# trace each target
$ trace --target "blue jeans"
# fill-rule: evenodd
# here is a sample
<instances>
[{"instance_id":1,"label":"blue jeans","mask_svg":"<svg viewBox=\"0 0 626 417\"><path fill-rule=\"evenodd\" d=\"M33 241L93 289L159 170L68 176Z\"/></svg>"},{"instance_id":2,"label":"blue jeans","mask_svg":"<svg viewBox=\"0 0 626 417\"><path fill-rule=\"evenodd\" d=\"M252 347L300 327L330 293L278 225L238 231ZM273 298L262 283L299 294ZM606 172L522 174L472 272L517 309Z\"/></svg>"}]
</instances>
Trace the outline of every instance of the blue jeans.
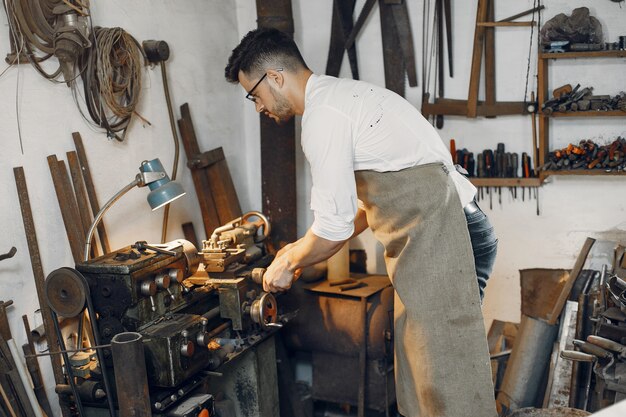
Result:
<instances>
[{"instance_id":1,"label":"blue jeans","mask_svg":"<svg viewBox=\"0 0 626 417\"><path fill-rule=\"evenodd\" d=\"M471 241L481 301L484 296L484 289L491 274L496 257L498 241L495 234L494 229L489 220L479 206L478 209L469 215L466 211L466 218Z\"/></svg>"}]
</instances>

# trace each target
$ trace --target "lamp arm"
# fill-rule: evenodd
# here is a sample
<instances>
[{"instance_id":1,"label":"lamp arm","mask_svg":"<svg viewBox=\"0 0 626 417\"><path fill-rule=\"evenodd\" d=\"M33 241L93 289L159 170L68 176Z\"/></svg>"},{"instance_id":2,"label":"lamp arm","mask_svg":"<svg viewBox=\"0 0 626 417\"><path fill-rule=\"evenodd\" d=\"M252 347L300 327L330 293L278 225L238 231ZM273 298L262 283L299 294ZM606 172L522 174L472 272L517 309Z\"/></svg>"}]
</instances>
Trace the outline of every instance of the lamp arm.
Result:
<instances>
[{"instance_id":1,"label":"lamp arm","mask_svg":"<svg viewBox=\"0 0 626 417\"><path fill-rule=\"evenodd\" d=\"M126 193L130 190L136 186L141 186L143 182L141 175L137 175L134 181L133 181L127 185L115 194L100 210L95 217L91 225L86 238L84 254L83 261L89 261L89 256L91 242L95 229L99 223L101 219L108 209L120 198Z\"/></svg>"}]
</instances>

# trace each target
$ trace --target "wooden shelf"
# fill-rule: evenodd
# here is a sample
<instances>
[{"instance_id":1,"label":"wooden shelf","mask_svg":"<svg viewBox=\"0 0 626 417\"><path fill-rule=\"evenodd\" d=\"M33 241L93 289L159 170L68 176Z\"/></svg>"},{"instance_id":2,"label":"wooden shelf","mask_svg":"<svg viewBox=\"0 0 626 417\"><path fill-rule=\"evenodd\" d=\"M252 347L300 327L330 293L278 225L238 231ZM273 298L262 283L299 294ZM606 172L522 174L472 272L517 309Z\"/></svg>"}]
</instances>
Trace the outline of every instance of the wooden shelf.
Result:
<instances>
[{"instance_id":1,"label":"wooden shelf","mask_svg":"<svg viewBox=\"0 0 626 417\"><path fill-rule=\"evenodd\" d=\"M483 177L480 178L476 177L469 177L470 181L477 187L515 187L519 186L526 187L536 187L540 186L542 181L541 178L517 178Z\"/></svg>"},{"instance_id":2,"label":"wooden shelf","mask_svg":"<svg viewBox=\"0 0 626 417\"><path fill-rule=\"evenodd\" d=\"M616 57L614 58L626 57L626 50L603 50L601 51L570 52L554 53L540 53L539 56L540 59L569 59L582 58L605 57Z\"/></svg>"},{"instance_id":3,"label":"wooden shelf","mask_svg":"<svg viewBox=\"0 0 626 417\"><path fill-rule=\"evenodd\" d=\"M557 112L553 112L550 116L540 112L539 114L543 117L626 117L626 111L617 110L607 111L602 111L593 110L589 111L579 111Z\"/></svg>"},{"instance_id":4,"label":"wooden shelf","mask_svg":"<svg viewBox=\"0 0 626 417\"><path fill-rule=\"evenodd\" d=\"M619 176L626 175L626 171L611 171L607 172L602 169L573 169L567 170L542 171L541 174L542 178L554 175L559 175L563 176L567 175L571 176L573 175L580 176Z\"/></svg>"}]
</instances>

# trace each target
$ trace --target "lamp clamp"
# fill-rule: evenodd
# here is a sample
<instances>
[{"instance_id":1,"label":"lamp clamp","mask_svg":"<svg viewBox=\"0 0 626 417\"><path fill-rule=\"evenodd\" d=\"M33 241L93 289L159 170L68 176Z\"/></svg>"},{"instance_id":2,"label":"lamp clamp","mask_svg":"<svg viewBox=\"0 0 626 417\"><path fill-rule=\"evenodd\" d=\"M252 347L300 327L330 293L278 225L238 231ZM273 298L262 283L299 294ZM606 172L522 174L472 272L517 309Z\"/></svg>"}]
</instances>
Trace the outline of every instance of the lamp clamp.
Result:
<instances>
[{"instance_id":1,"label":"lamp clamp","mask_svg":"<svg viewBox=\"0 0 626 417\"><path fill-rule=\"evenodd\" d=\"M162 179L166 177L166 172L141 172L136 175L136 179L138 182L138 187L142 187L147 185L151 183Z\"/></svg>"}]
</instances>

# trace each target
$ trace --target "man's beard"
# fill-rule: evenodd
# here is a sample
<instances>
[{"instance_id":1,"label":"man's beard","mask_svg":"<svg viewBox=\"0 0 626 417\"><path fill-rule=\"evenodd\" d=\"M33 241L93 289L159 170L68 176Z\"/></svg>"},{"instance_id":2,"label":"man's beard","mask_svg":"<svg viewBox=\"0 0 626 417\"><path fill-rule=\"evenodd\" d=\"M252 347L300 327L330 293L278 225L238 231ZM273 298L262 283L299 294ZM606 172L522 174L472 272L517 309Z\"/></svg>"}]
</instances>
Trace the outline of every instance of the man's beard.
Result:
<instances>
[{"instance_id":1,"label":"man's beard","mask_svg":"<svg viewBox=\"0 0 626 417\"><path fill-rule=\"evenodd\" d=\"M274 99L274 105L270 112L279 119L275 122L280 125L290 120L294 115L294 113L287 99L271 87L270 86L270 91Z\"/></svg>"}]
</instances>

